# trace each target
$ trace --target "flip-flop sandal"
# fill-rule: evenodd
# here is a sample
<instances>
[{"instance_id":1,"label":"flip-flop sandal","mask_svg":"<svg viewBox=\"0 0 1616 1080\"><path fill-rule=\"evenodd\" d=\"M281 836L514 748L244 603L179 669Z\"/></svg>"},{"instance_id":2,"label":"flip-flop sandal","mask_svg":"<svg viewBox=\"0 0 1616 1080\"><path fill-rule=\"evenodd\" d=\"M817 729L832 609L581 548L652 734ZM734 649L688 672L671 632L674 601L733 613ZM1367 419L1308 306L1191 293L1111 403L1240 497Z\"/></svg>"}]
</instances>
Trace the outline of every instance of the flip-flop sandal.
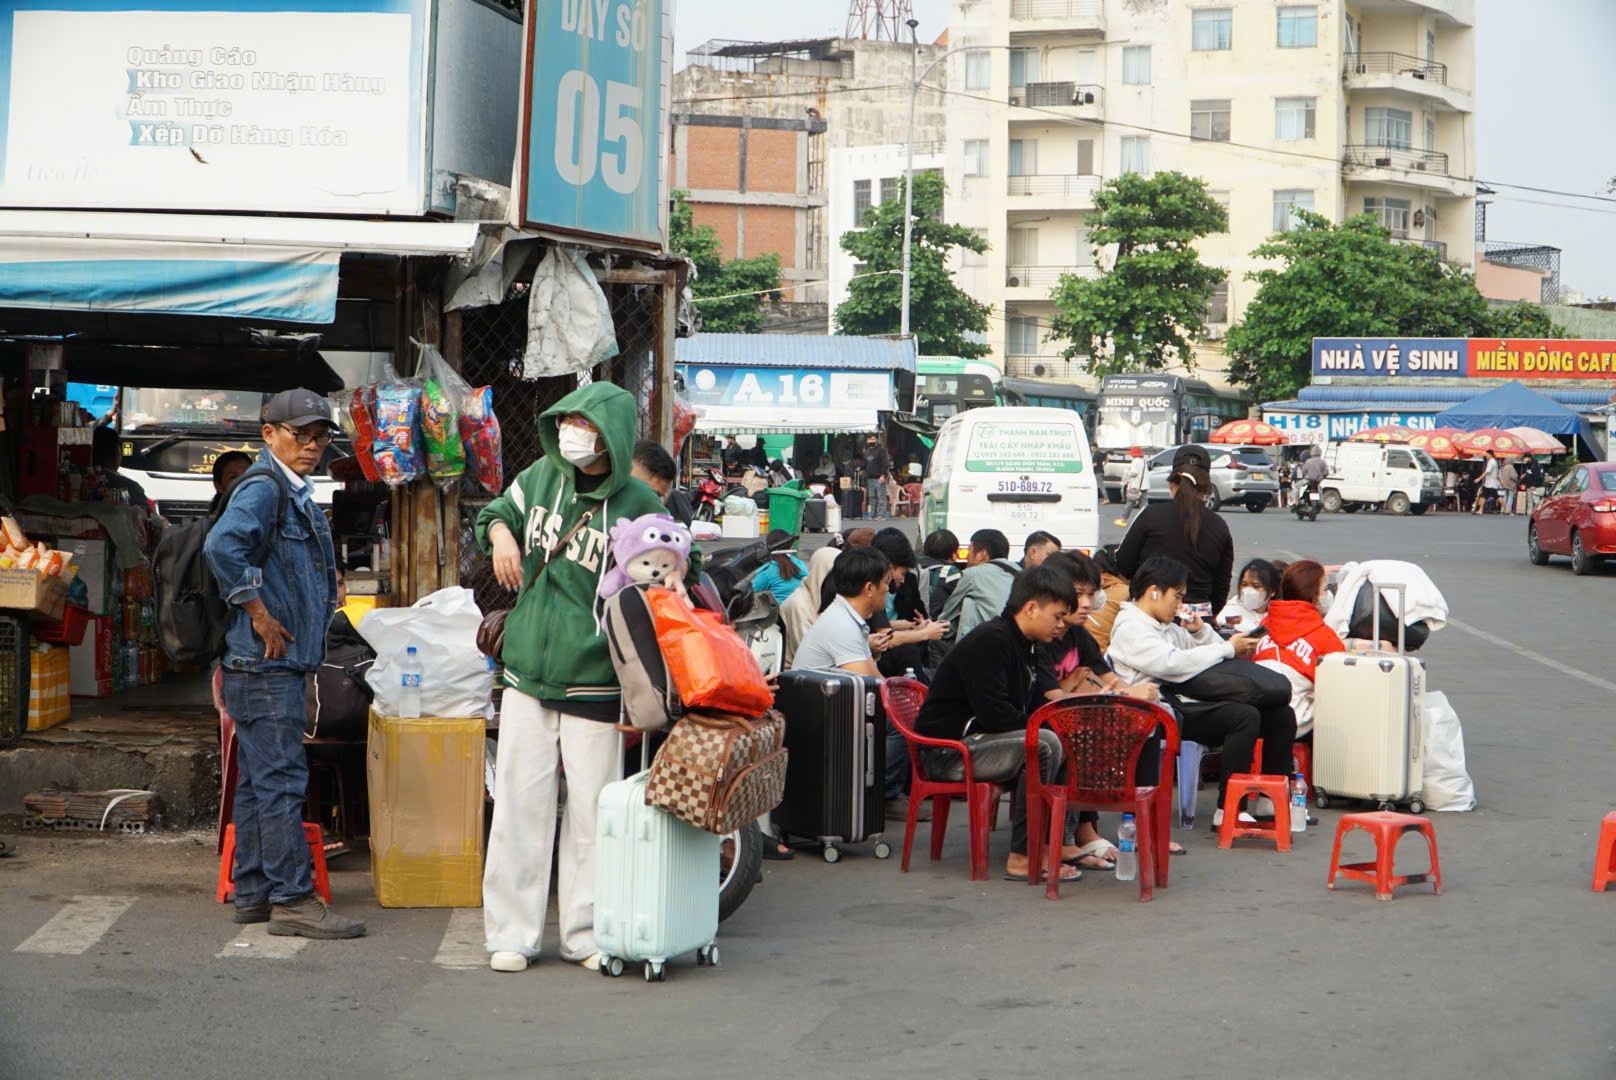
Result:
<instances>
[{"instance_id":1,"label":"flip-flop sandal","mask_svg":"<svg viewBox=\"0 0 1616 1080\"><path fill-rule=\"evenodd\" d=\"M1064 883L1080 881L1083 876L1083 871L1063 862L1060 882ZM1017 875L1006 872L1003 876L1006 881L1025 883L1028 881L1028 874ZM1045 876L1041 871L1039 875L1040 881ZM1073 872L1068 874L1068 870Z\"/></svg>"},{"instance_id":2,"label":"flip-flop sandal","mask_svg":"<svg viewBox=\"0 0 1616 1080\"><path fill-rule=\"evenodd\" d=\"M788 861L795 858L795 852L787 846L771 837L765 836L763 839L762 858L766 860L779 861Z\"/></svg>"},{"instance_id":3,"label":"flip-flop sandal","mask_svg":"<svg viewBox=\"0 0 1616 1080\"><path fill-rule=\"evenodd\" d=\"M1170 842L1169 852L1170 856L1180 856L1185 855L1189 852L1186 848L1176 842Z\"/></svg>"},{"instance_id":4,"label":"flip-flop sandal","mask_svg":"<svg viewBox=\"0 0 1616 1080\"><path fill-rule=\"evenodd\" d=\"M1098 838L1080 847L1079 854L1068 861L1075 865L1073 860L1089 857L1099 859L1111 864L1113 868L1120 851L1115 844L1103 838Z\"/></svg>"},{"instance_id":5,"label":"flip-flop sandal","mask_svg":"<svg viewBox=\"0 0 1616 1080\"><path fill-rule=\"evenodd\" d=\"M1063 860L1063 865L1075 867L1084 870L1092 870L1096 872L1113 872L1116 865L1100 856L1085 852L1076 856Z\"/></svg>"}]
</instances>

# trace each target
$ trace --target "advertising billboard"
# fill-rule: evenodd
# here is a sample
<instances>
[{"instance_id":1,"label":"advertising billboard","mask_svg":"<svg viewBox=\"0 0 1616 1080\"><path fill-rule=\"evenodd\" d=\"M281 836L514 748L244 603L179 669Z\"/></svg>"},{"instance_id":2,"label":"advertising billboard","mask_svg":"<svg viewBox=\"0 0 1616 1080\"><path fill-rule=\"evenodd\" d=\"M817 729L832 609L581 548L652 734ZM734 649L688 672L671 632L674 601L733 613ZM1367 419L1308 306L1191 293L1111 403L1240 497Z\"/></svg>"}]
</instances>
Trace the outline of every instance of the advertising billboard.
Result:
<instances>
[{"instance_id":1,"label":"advertising billboard","mask_svg":"<svg viewBox=\"0 0 1616 1080\"><path fill-rule=\"evenodd\" d=\"M1312 349L1312 375L1319 376L1388 377L1404 376L1539 380L1587 380L1616 382L1616 340L1584 340L1403 338L1314 338Z\"/></svg>"},{"instance_id":2,"label":"advertising billboard","mask_svg":"<svg viewBox=\"0 0 1616 1080\"><path fill-rule=\"evenodd\" d=\"M521 159L522 173L516 204L519 224L659 249L664 246L666 226L667 140L672 50L671 0L529 0Z\"/></svg>"},{"instance_id":3,"label":"advertising billboard","mask_svg":"<svg viewBox=\"0 0 1616 1080\"><path fill-rule=\"evenodd\" d=\"M419 215L425 210L426 0L0 0L0 206L45 208L244 211Z\"/></svg>"}]
</instances>

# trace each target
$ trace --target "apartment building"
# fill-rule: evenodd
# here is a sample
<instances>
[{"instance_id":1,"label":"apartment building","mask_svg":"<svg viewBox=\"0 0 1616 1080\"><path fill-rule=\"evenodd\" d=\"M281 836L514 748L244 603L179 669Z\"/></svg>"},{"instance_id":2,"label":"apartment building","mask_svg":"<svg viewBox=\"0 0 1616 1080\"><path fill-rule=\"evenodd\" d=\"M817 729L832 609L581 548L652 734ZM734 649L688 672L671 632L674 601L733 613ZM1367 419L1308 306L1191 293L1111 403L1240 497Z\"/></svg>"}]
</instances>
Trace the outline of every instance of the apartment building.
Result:
<instances>
[{"instance_id":1,"label":"apartment building","mask_svg":"<svg viewBox=\"0 0 1616 1080\"><path fill-rule=\"evenodd\" d=\"M779 253L790 302L826 302L827 267L839 234L827 222L832 180L827 174L827 156L833 148L894 143L905 140L911 73L916 63L924 69L943 48L933 45L912 46L887 41L827 38L776 42L710 41L687 54L687 65L673 76L673 187L688 192L695 224L714 226L727 259ZM921 138L941 139L947 102L935 89L917 96L916 126Z\"/></svg>"},{"instance_id":2,"label":"apartment building","mask_svg":"<svg viewBox=\"0 0 1616 1080\"><path fill-rule=\"evenodd\" d=\"M909 162L907 142L873 146L850 146L832 149L829 154L828 236L829 332L835 332L835 308L847 298L851 280L868 269L839 246L842 235L857 230L867 210L884 202L901 197L901 182ZM927 171L943 172L946 162L941 122L930 131L917 131L912 167L917 175ZM987 257L972 253L967 257L974 263Z\"/></svg>"},{"instance_id":3,"label":"apartment building","mask_svg":"<svg viewBox=\"0 0 1616 1080\"><path fill-rule=\"evenodd\" d=\"M1215 379L1226 364L1217 341L1256 292L1244 274L1260 265L1249 253L1305 207L1337 221L1364 212L1375 214L1400 240L1429 246L1460 267L1474 266L1474 0L954 0L950 32L952 73L946 147L950 219L983 231L992 246L984 265L960 267L961 283L994 308L991 343L1007 374L1046 378L1083 377L1082 365L1062 363L1057 345L1047 342L1051 288L1063 273L1098 275L1108 261L1087 242L1087 222L1100 183L1121 173L1175 170L1203 178L1229 212L1229 231L1201 242L1202 258L1231 272L1211 307L1212 340L1196 354L1200 373Z\"/></svg>"}]
</instances>

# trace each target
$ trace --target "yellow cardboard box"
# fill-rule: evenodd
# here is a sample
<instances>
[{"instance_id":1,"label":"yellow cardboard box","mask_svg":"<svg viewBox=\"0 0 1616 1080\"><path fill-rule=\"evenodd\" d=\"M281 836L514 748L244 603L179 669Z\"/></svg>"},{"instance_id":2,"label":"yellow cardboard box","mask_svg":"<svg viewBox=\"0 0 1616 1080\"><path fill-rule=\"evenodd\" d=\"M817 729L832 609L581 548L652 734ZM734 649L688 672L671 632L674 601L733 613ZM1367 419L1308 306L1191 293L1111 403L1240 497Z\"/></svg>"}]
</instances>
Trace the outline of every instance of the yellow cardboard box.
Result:
<instances>
[{"instance_id":1,"label":"yellow cardboard box","mask_svg":"<svg viewBox=\"0 0 1616 1080\"><path fill-rule=\"evenodd\" d=\"M30 651L30 671L31 675L28 720L28 730L34 731L45 730L68 720L71 715L71 681L70 650L64 646L43 646Z\"/></svg>"},{"instance_id":2,"label":"yellow cardboard box","mask_svg":"<svg viewBox=\"0 0 1616 1080\"><path fill-rule=\"evenodd\" d=\"M371 830L370 842L373 884L378 903L385 907L480 907L483 852L485 725L483 718L389 718L370 712L367 759Z\"/></svg>"}]
</instances>

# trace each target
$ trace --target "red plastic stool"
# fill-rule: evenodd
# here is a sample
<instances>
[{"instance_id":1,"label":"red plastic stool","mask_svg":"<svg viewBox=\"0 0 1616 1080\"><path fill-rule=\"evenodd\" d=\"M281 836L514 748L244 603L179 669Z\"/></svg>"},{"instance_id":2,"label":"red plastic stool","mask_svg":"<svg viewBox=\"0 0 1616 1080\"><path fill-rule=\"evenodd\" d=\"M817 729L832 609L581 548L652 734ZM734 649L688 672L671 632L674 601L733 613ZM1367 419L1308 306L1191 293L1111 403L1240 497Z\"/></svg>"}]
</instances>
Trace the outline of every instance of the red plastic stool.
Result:
<instances>
[{"instance_id":1,"label":"red plastic stool","mask_svg":"<svg viewBox=\"0 0 1616 1080\"><path fill-rule=\"evenodd\" d=\"M331 900L327 865L321 827L317 823L305 822L303 826L305 837L310 849L315 891L328 904ZM233 860L235 845L235 824L226 825L216 888L216 899L220 904L229 901L233 892Z\"/></svg>"},{"instance_id":2,"label":"red plastic stool","mask_svg":"<svg viewBox=\"0 0 1616 1080\"><path fill-rule=\"evenodd\" d=\"M1441 894L1441 874L1434 829L1429 821L1418 816L1392 812L1369 812L1343 815L1338 825L1327 883L1327 888L1334 889L1337 874L1355 880L1375 884L1377 900L1388 901L1392 899L1394 887L1431 881L1437 895ZM1405 833L1420 832L1425 838L1429 848L1431 868L1429 872L1399 876L1394 875L1394 859L1397 842ZM1339 861L1343 835L1353 829L1361 829L1371 834L1376 844L1376 861L1342 865Z\"/></svg>"},{"instance_id":3,"label":"red plastic stool","mask_svg":"<svg viewBox=\"0 0 1616 1080\"><path fill-rule=\"evenodd\" d=\"M1240 774L1230 777L1223 802L1223 818L1219 830L1219 848L1231 848L1236 838L1256 838L1275 841L1277 851L1289 851L1291 846L1289 782L1285 777ZM1239 822L1239 812L1246 797L1254 795L1265 795L1274 803L1275 815L1272 821L1258 821L1254 823Z\"/></svg>"},{"instance_id":4,"label":"red plastic stool","mask_svg":"<svg viewBox=\"0 0 1616 1080\"><path fill-rule=\"evenodd\" d=\"M1616 810L1603 817L1600 833L1592 886L1594 891L1603 892L1608 884L1616 878Z\"/></svg>"}]
</instances>

